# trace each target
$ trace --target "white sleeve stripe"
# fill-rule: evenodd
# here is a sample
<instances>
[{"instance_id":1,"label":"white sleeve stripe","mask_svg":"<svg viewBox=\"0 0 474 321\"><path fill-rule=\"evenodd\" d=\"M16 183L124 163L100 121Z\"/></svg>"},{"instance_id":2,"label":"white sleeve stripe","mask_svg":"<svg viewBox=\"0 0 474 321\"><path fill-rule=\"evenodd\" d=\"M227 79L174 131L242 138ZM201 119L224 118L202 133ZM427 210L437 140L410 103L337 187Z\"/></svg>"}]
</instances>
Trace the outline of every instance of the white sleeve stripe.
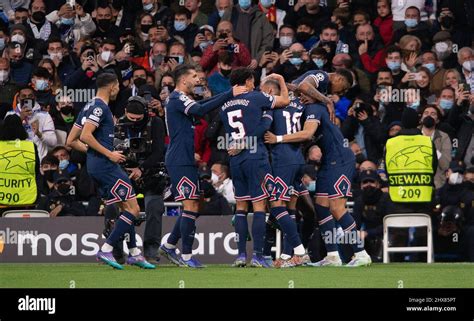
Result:
<instances>
[{"instance_id":1,"label":"white sleeve stripe","mask_svg":"<svg viewBox=\"0 0 474 321\"><path fill-rule=\"evenodd\" d=\"M86 123L91 123L93 125L97 127L99 127L99 124L96 122L90 119L86 119Z\"/></svg>"},{"instance_id":2,"label":"white sleeve stripe","mask_svg":"<svg viewBox=\"0 0 474 321\"><path fill-rule=\"evenodd\" d=\"M89 117L87 117L97 122L101 121L100 120L100 118L94 115L89 115Z\"/></svg>"},{"instance_id":3,"label":"white sleeve stripe","mask_svg":"<svg viewBox=\"0 0 474 321\"><path fill-rule=\"evenodd\" d=\"M80 125L76 123L73 124L75 125L72 125L80 129L82 128L82 125Z\"/></svg>"},{"instance_id":4,"label":"white sleeve stripe","mask_svg":"<svg viewBox=\"0 0 474 321\"><path fill-rule=\"evenodd\" d=\"M273 120L273 117L270 115L267 114L262 116L263 117L265 117L270 119Z\"/></svg>"},{"instance_id":5,"label":"white sleeve stripe","mask_svg":"<svg viewBox=\"0 0 474 321\"><path fill-rule=\"evenodd\" d=\"M275 96L271 96L273 99L271 107L272 110L274 108L276 103L276 99Z\"/></svg>"},{"instance_id":6,"label":"white sleeve stripe","mask_svg":"<svg viewBox=\"0 0 474 321\"><path fill-rule=\"evenodd\" d=\"M320 120L316 119L306 119L305 122L318 122L316 123L320 124Z\"/></svg>"},{"instance_id":7,"label":"white sleeve stripe","mask_svg":"<svg viewBox=\"0 0 474 321\"><path fill-rule=\"evenodd\" d=\"M308 76L310 77L315 81L316 85L317 88L319 85L319 81L316 76L317 75L312 75Z\"/></svg>"},{"instance_id":8,"label":"white sleeve stripe","mask_svg":"<svg viewBox=\"0 0 474 321\"><path fill-rule=\"evenodd\" d=\"M196 104L196 102L191 103L187 108L186 106L186 109L184 111L185 114L188 115L188 112L190 108Z\"/></svg>"}]
</instances>

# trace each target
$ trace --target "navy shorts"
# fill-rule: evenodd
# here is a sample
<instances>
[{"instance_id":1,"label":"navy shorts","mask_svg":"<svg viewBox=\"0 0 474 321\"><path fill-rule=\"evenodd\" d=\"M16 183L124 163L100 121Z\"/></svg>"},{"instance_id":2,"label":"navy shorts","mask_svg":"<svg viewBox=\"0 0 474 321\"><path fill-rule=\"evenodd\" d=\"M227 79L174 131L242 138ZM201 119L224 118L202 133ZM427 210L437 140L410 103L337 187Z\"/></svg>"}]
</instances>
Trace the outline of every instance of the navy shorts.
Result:
<instances>
[{"instance_id":1,"label":"navy shorts","mask_svg":"<svg viewBox=\"0 0 474 321\"><path fill-rule=\"evenodd\" d=\"M171 187L172 191L175 201L190 200L199 200L200 196L199 180L197 167L193 165L187 166L167 166L168 173L171 179Z\"/></svg>"},{"instance_id":2,"label":"navy shorts","mask_svg":"<svg viewBox=\"0 0 474 321\"><path fill-rule=\"evenodd\" d=\"M303 184L301 179L303 175L302 170L303 165L299 164L292 164L292 165L273 167L273 177L274 187L271 196L271 201L278 200L286 201L290 201L290 197L293 195L298 196L306 194L310 194L309 193Z\"/></svg>"},{"instance_id":3,"label":"navy shorts","mask_svg":"<svg viewBox=\"0 0 474 321\"><path fill-rule=\"evenodd\" d=\"M238 201L248 201L257 202L269 198L273 189L273 180L271 167L267 159L263 160L249 159L237 164L232 164L232 160L230 165L232 179L235 191L235 199Z\"/></svg>"},{"instance_id":4,"label":"navy shorts","mask_svg":"<svg viewBox=\"0 0 474 321\"><path fill-rule=\"evenodd\" d=\"M316 192L316 196L328 197L330 199L352 197L351 184L356 172L354 163L350 163L345 165L331 166L327 167L323 165L323 167L319 170L317 175Z\"/></svg>"},{"instance_id":5,"label":"navy shorts","mask_svg":"<svg viewBox=\"0 0 474 321\"><path fill-rule=\"evenodd\" d=\"M136 197L132 184L127 174L119 165L105 159L100 161L95 157L93 162L88 162L88 173L98 185L100 193L105 200L105 204L108 205L119 202L123 202Z\"/></svg>"}]
</instances>

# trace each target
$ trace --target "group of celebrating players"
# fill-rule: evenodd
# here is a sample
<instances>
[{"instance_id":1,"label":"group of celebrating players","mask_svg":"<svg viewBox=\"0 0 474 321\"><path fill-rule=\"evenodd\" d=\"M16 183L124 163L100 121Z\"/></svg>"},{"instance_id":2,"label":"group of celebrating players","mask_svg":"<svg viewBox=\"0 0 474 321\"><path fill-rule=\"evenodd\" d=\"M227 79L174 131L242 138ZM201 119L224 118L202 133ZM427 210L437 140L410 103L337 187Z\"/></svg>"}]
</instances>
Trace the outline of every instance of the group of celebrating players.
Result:
<instances>
[{"instance_id":1,"label":"group of celebrating players","mask_svg":"<svg viewBox=\"0 0 474 321\"><path fill-rule=\"evenodd\" d=\"M235 228L239 254L233 265L241 268L248 264L246 250L248 227L247 216L250 209L253 213L252 227L253 253L249 266L286 268L305 265L316 266L342 266L334 237L323 237L328 255L322 260L312 264L301 241L295 220L297 197L308 193L301 180L305 161L300 144L311 139L316 135L323 154L317 176L316 211L321 234L336 233L336 221L345 233L357 236L356 223L346 208L346 199L351 196L351 181L355 173L355 159L337 126L333 124L334 108L327 94L343 94L353 83L352 74L344 68L330 74L319 70L309 71L288 85L280 74L271 74L261 81L260 90L255 90L253 70L246 68L234 69L230 76L231 90L199 102L192 98L194 87L200 83L194 66L183 64L173 71L176 87L165 104L166 124L170 140L165 160L175 200L182 202L183 210L166 242L159 249L160 254L176 265L198 268L204 267L192 254L196 220L199 215L199 179L194 157L194 126L196 118L218 108L227 136L233 138L228 144L231 174L235 190L236 207L235 214ZM119 91L119 82L114 74L105 73L98 76L96 97L82 110L68 138L69 144L75 148L87 152L87 165L89 174L97 182L108 205L118 203L121 213L111 233L96 256L99 260L117 269L124 269L112 256L113 246L125 237L130 253L126 263L153 270L156 266L147 262L136 245L134 222L140 211L130 179L118 164L126 160L121 153L113 150L114 122L108 103L116 98ZM267 211L279 225L284 235L284 252L272 265L263 256ZM354 256L347 266L366 266L371 264L371 259L359 242L352 241ZM246 143L255 138L256 148L249 148ZM271 164L265 143L271 145ZM182 243L181 253L176 247L180 238Z\"/></svg>"}]
</instances>

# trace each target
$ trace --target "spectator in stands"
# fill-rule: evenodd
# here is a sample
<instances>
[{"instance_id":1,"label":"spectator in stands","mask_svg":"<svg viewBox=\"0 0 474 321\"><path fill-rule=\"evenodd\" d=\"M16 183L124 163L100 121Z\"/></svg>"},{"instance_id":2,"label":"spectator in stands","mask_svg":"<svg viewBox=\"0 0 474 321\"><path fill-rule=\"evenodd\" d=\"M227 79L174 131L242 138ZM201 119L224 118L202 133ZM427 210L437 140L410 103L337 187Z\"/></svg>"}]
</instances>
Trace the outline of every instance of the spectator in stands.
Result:
<instances>
[{"instance_id":1,"label":"spectator in stands","mask_svg":"<svg viewBox=\"0 0 474 321\"><path fill-rule=\"evenodd\" d=\"M111 38L118 42L120 33L120 29L112 22L112 8L104 3L100 3L97 8L95 17L96 31L93 33L92 38L100 40L109 39Z\"/></svg>"},{"instance_id":2,"label":"spectator in stands","mask_svg":"<svg viewBox=\"0 0 474 321\"><path fill-rule=\"evenodd\" d=\"M453 88L455 90L457 90L461 81L461 76L457 69L447 69L445 73L443 79L444 86L449 86Z\"/></svg>"},{"instance_id":3,"label":"spectator in stands","mask_svg":"<svg viewBox=\"0 0 474 321\"><path fill-rule=\"evenodd\" d=\"M458 62L461 67L461 76L464 81L468 84L471 90L472 91L474 87L474 51L472 48L468 47L464 47L459 50L458 55Z\"/></svg>"},{"instance_id":4,"label":"spectator in stands","mask_svg":"<svg viewBox=\"0 0 474 321\"><path fill-rule=\"evenodd\" d=\"M457 57L454 49L457 44L454 44L450 33L446 31L441 31L436 33L433 37L433 46L431 50L434 54L435 53L440 62L442 62L442 67L445 69L455 68L457 65Z\"/></svg>"},{"instance_id":5,"label":"spectator in stands","mask_svg":"<svg viewBox=\"0 0 474 321\"><path fill-rule=\"evenodd\" d=\"M336 24L332 23L328 23L327 25L323 26L319 39L320 39L314 46L313 48L318 47L324 48L328 54L328 59L331 60L336 54L343 53L348 53L349 51L348 45L344 43L340 40L338 28Z\"/></svg>"},{"instance_id":6,"label":"spectator in stands","mask_svg":"<svg viewBox=\"0 0 474 321\"><path fill-rule=\"evenodd\" d=\"M166 5L162 4L160 0L142 0L142 7L144 12L150 13L153 17L156 24L165 28L171 30L174 20L173 12L169 9Z\"/></svg>"},{"instance_id":7,"label":"spectator in stands","mask_svg":"<svg viewBox=\"0 0 474 321\"><path fill-rule=\"evenodd\" d=\"M176 38L177 37L183 39L187 52L191 52L193 48L194 40L198 32L199 28L196 24L192 23L191 20L192 15L190 11L184 7L180 7L175 13L174 18L174 24L173 28L170 33L171 36Z\"/></svg>"},{"instance_id":8,"label":"spectator in stands","mask_svg":"<svg viewBox=\"0 0 474 321\"><path fill-rule=\"evenodd\" d=\"M232 55L227 52L223 52L219 54L218 62L217 67L218 65L218 71L213 73L208 79L210 89L213 95L216 95L231 89L230 81L229 80L229 76L232 70Z\"/></svg>"},{"instance_id":9,"label":"spectator in stands","mask_svg":"<svg viewBox=\"0 0 474 321\"><path fill-rule=\"evenodd\" d=\"M48 58L44 58L38 62L38 67L40 67L45 68L52 77L51 85L50 88L52 93L55 94L62 90L62 83L58 75L56 66L52 60Z\"/></svg>"},{"instance_id":10,"label":"spectator in stands","mask_svg":"<svg viewBox=\"0 0 474 321\"><path fill-rule=\"evenodd\" d=\"M303 46L299 43L295 43L289 47L289 49L283 51L278 62L271 72L275 73L280 74L284 77L286 82L290 82L302 75L307 71L317 69L316 65L314 63L310 58L308 53Z\"/></svg>"},{"instance_id":11,"label":"spectator in stands","mask_svg":"<svg viewBox=\"0 0 474 321\"><path fill-rule=\"evenodd\" d=\"M274 47L274 49L278 50L279 52L284 50L288 48L294 43L296 34L295 30L292 26L288 25L283 25L279 30L279 35L278 40L277 42L275 38Z\"/></svg>"},{"instance_id":12,"label":"spectator in stands","mask_svg":"<svg viewBox=\"0 0 474 321\"><path fill-rule=\"evenodd\" d=\"M202 189L204 197L202 207L199 212L200 215L233 215L232 210L229 203L223 195L217 192L210 181L209 174L207 173L201 176L200 185Z\"/></svg>"},{"instance_id":13,"label":"spectator in stands","mask_svg":"<svg viewBox=\"0 0 474 321\"><path fill-rule=\"evenodd\" d=\"M10 61L10 75L12 79L19 85L25 85L29 83L33 70L33 65L25 59L25 54L23 46L18 47L15 42L10 42L7 48L7 54Z\"/></svg>"},{"instance_id":14,"label":"spectator in stands","mask_svg":"<svg viewBox=\"0 0 474 321\"><path fill-rule=\"evenodd\" d=\"M317 35L321 32L321 27L330 21L330 14L327 8L320 6L320 0L309 0L305 2L301 1L297 1L293 7L288 11L284 21L285 24L289 24L296 27L298 20L304 17L310 18L313 22L313 26Z\"/></svg>"},{"instance_id":15,"label":"spectator in stands","mask_svg":"<svg viewBox=\"0 0 474 321\"><path fill-rule=\"evenodd\" d=\"M29 8L31 15L27 22L27 34L32 35L35 43L35 48L41 52L44 48L47 41L51 36L55 37L59 37L59 31L57 27L52 23L46 19L46 6L44 0L34 0L30 2Z\"/></svg>"},{"instance_id":16,"label":"spectator in stands","mask_svg":"<svg viewBox=\"0 0 474 321\"><path fill-rule=\"evenodd\" d=\"M424 23L420 23L421 20L420 15L420 11L416 6L412 6L407 8L405 12L405 25L402 29L396 30L393 36L392 43L398 43L403 36L408 35L416 36L421 41L423 50L431 48L432 44L432 34L428 26Z\"/></svg>"},{"instance_id":17,"label":"spectator in stands","mask_svg":"<svg viewBox=\"0 0 474 321\"><path fill-rule=\"evenodd\" d=\"M62 146L56 146L51 152L51 154L59 160L59 164L58 166L59 170L65 172L72 178L76 176L78 169L78 165L71 161L70 153L69 152L66 147Z\"/></svg>"},{"instance_id":18,"label":"spectator in stands","mask_svg":"<svg viewBox=\"0 0 474 321\"><path fill-rule=\"evenodd\" d=\"M215 10L209 15L208 20L208 24L212 26L215 30L216 29L218 24L221 20L224 15L226 10L230 10L231 9L233 5L233 1L231 0L216 0L215 5Z\"/></svg>"},{"instance_id":19,"label":"spectator in stands","mask_svg":"<svg viewBox=\"0 0 474 321\"><path fill-rule=\"evenodd\" d=\"M276 24L277 30L280 30L282 25L284 24L284 19L286 15L286 11L278 8L276 4L273 0L259 0L259 8L266 16L269 22L274 23Z\"/></svg>"},{"instance_id":20,"label":"spectator in stands","mask_svg":"<svg viewBox=\"0 0 474 321\"><path fill-rule=\"evenodd\" d=\"M387 66L391 71L393 80L393 84L395 87L399 87L398 86L405 74L405 71L401 70L402 60L402 56L400 48L396 46L389 46L386 50L386 55L385 62Z\"/></svg>"},{"instance_id":21,"label":"spectator in stands","mask_svg":"<svg viewBox=\"0 0 474 321\"><path fill-rule=\"evenodd\" d=\"M222 162L217 162L212 165L211 169L212 173L211 180L212 184L218 193L222 194L227 200L231 204L235 204L235 200L234 189L228 165Z\"/></svg>"},{"instance_id":22,"label":"spectator in stands","mask_svg":"<svg viewBox=\"0 0 474 321\"><path fill-rule=\"evenodd\" d=\"M437 58L436 54L430 50L425 52L420 55L422 66L428 69L430 73L431 78L430 87L430 93L438 94L440 90L444 87L443 82L444 74L446 70L442 67L442 65Z\"/></svg>"},{"instance_id":23,"label":"spectator in stands","mask_svg":"<svg viewBox=\"0 0 474 321\"><path fill-rule=\"evenodd\" d=\"M419 55L421 50L422 45L420 40L418 37L410 35L404 35L400 40L398 44L401 50L402 56L402 70L408 72L408 71L415 72L416 70L415 64L416 64Z\"/></svg>"},{"instance_id":24,"label":"spectator in stands","mask_svg":"<svg viewBox=\"0 0 474 321\"><path fill-rule=\"evenodd\" d=\"M218 25L216 34L217 38L216 42L211 46L207 47L203 54L200 64L205 71L210 75L218 69L217 65L219 53L228 52L232 55L232 67L247 67L251 62L251 56L247 47L244 43L239 41L234 38L234 33L232 25L229 21L221 21Z\"/></svg>"},{"instance_id":25,"label":"spectator in stands","mask_svg":"<svg viewBox=\"0 0 474 321\"><path fill-rule=\"evenodd\" d=\"M352 37L351 34L353 31L349 25L348 24L351 16L350 11L346 8L335 8L331 17L331 22L335 23L337 25L339 34L340 40L345 43L348 43L348 40Z\"/></svg>"},{"instance_id":26,"label":"spectator in stands","mask_svg":"<svg viewBox=\"0 0 474 321\"><path fill-rule=\"evenodd\" d=\"M341 53L334 56L332 60L332 67L336 70L340 68L345 68L351 70L355 74L358 85L362 93L368 93L371 91L371 87L370 80L366 73L363 69L359 68L353 64L353 61L350 55L346 53Z\"/></svg>"},{"instance_id":27,"label":"spectator in stands","mask_svg":"<svg viewBox=\"0 0 474 321\"><path fill-rule=\"evenodd\" d=\"M374 33L373 27L368 24L363 25L359 25L356 29L356 38L359 46L357 52L355 50L353 56L354 60L359 67L363 67L367 72L372 73L377 72L380 68L385 66L385 57L386 55L383 44L379 42Z\"/></svg>"},{"instance_id":28,"label":"spectator in stands","mask_svg":"<svg viewBox=\"0 0 474 321\"><path fill-rule=\"evenodd\" d=\"M313 22L311 19L306 18L302 18L297 22L296 35L295 34L296 41L302 44L306 50L310 50L314 47L318 40L318 38L316 34L314 29Z\"/></svg>"},{"instance_id":29,"label":"spectator in stands","mask_svg":"<svg viewBox=\"0 0 474 321\"><path fill-rule=\"evenodd\" d=\"M392 9L394 24L394 30L397 31L402 28L406 26L406 12L409 8L413 7L417 8L419 13L417 16L420 17L417 21L423 21L424 23L431 19L431 21L435 20L435 14L437 11L437 1L433 1L427 4L424 0L408 0L403 2L396 1L392 1L391 7Z\"/></svg>"},{"instance_id":30,"label":"spectator in stands","mask_svg":"<svg viewBox=\"0 0 474 321\"><path fill-rule=\"evenodd\" d=\"M65 144L65 140L60 140L60 136L63 138L67 137L73 125L76 118L74 114L74 107L70 97L65 95L61 95L58 99L56 106L56 111L51 112L55 127L56 132L58 137L58 142L61 144Z\"/></svg>"},{"instance_id":31,"label":"spectator in stands","mask_svg":"<svg viewBox=\"0 0 474 321\"><path fill-rule=\"evenodd\" d=\"M380 35L382 37L384 45L388 45L392 42L393 32L393 17L391 13L390 2L389 0L377 0L377 13L378 15L373 24L379 29Z\"/></svg>"},{"instance_id":32,"label":"spectator in stands","mask_svg":"<svg viewBox=\"0 0 474 321\"><path fill-rule=\"evenodd\" d=\"M47 69L42 67L37 67L35 71L33 72L31 82L34 89L34 93L37 101L41 106L47 107L47 110L54 109L56 104L55 96L51 88L53 81L53 76L49 73Z\"/></svg>"},{"instance_id":33,"label":"spectator in stands","mask_svg":"<svg viewBox=\"0 0 474 321\"><path fill-rule=\"evenodd\" d=\"M208 22L208 16L202 12L201 13L200 9L202 2L201 0L185 0L184 4L185 8L189 10L192 14L191 18L191 22L200 27L207 24Z\"/></svg>"},{"instance_id":34,"label":"spectator in stands","mask_svg":"<svg viewBox=\"0 0 474 321\"><path fill-rule=\"evenodd\" d=\"M4 119L5 115L11 108L14 97L18 91L19 87L16 82L12 79L11 75L10 66L10 62L5 58L0 58L0 119Z\"/></svg>"},{"instance_id":35,"label":"spectator in stands","mask_svg":"<svg viewBox=\"0 0 474 321\"><path fill-rule=\"evenodd\" d=\"M38 192L41 198L45 199L52 189L54 185L54 173L58 170L59 164L59 159L55 157L49 153L42 159L40 169L39 175L37 176L37 180Z\"/></svg>"}]
</instances>

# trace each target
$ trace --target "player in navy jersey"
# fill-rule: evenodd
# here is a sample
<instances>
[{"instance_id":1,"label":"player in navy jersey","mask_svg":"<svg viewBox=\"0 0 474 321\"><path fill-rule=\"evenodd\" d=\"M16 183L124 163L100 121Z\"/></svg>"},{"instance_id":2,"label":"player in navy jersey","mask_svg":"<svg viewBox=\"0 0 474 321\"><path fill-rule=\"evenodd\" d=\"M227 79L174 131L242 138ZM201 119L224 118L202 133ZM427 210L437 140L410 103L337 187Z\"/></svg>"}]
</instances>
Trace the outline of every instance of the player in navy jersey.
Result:
<instances>
[{"instance_id":1,"label":"player in navy jersey","mask_svg":"<svg viewBox=\"0 0 474 321\"><path fill-rule=\"evenodd\" d=\"M87 145L80 141L80 135L82 131L86 118L85 119L83 112L83 108L78 114L76 119L67 138L66 145L66 146L74 149L81 152L86 153L87 153Z\"/></svg>"},{"instance_id":2,"label":"player in navy jersey","mask_svg":"<svg viewBox=\"0 0 474 321\"><path fill-rule=\"evenodd\" d=\"M116 98L119 92L119 82L116 75L111 73L103 73L97 77L97 95L83 110L81 119L85 118L80 140L88 145L87 154L87 169L89 174L97 183L108 205L118 203L122 213L116 222L113 230L97 255L98 259L117 269L124 269L121 265L117 263L112 253L113 248L123 237L128 240L130 254L127 260L127 264L136 265L143 268L152 269L156 267L146 261L137 247L134 222L140 211L131 182L128 176L118 164L126 160L125 156L119 151L114 151L113 143L114 137L114 125L113 116L108 103Z\"/></svg>"},{"instance_id":3,"label":"player in navy jersey","mask_svg":"<svg viewBox=\"0 0 474 321\"><path fill-rule=\"evenodd\" d=\"M252 233L254 245L251 267L270 267L263 257L263 252L265 228L265 216L267 205L267 201L273 190L273 181L271 168L269 163L267 150L263 144L263 131L260 125L264 110L269 110L275 107L281 108L289 104L288 91L281 75L273 74L267 78L277 81L281 89L280 95L275 96L254 90L254 76L252 70L244 67L233 71L230 77L231 84L245 86L249 92L240 95L226 102L221 108L220 114L227 136L232 138L232 144L239 145L240 153L231 155L230 163L231 173L235 190L236 206L235 228L238 239L239 254L233 266L243 266L247 265L246 252L246 243L248 227L247 219L248 207L248 201L252 201L253 211L253 218ZM295 222L291 220L284 204L275 203L271 210L271 216L276 219L286 234L295 252L294 265L300 265L308 259L298 235Z\"/></svg>"},{"instance_id":4,"label":"player in navy jersey","mask_svg":"<svg viewBox=\"0 0 474 321\"><path fill-rule=\"evenodd\" d=\"M290 90L294 91L298 91L303 93L317 102L320 102L327 106L331 122L335 122L335 113L334 102L327 95L332 95L341 96L351 88L353 81L353 75L348 69L341 68L332 73L327 73L321 70L312 70L307 72L296 79L292 83L288 85Z\"/></svg>"},{"instance_id":5,"label":"player in navy jersey","mask_svg":"<svg viewBox=\"0 0 474 321\"><path fill-rule=\"evenodd\" d=\"M290 217L294 222L296 219L296 203L299 195L309 194L302 182L302 168L305 162L301 148L299 143L281 143L271 147L272 169L274 186L270 201L280 201L280 204L287 206ZM266 111L264 117L271 118L271 124L270 131L276 135L281 135L290 134L301 131L301 120L305 107L298 98L293 97L290 102L285 108ZM286 267L291 266L289 261L292 256L293 249L286 235L284 235L283 250L281 257L274 263L275 267ZM280 87L278 83L272 79L268 79L261 86L261 91L271 95L280 94Z\"/></svg>"},{"instance_id":6,"label":"player in navy jersey","mask_svg":"<svg viewBox=\"0 0 474 321\"><path fill-rule=\"evenodd\" d=\"M173 193L176 201L183 201L183 212L176 222L167 242L160 247L160 254L165 256L174 264L197 268L204 267L196 258L192 257L192 248L195 231L195 221L198 216L200 195L198 173L194 156L194 133L195 117L200 117L220 106L235 95L245 91L245 88L236 86L231 90L200 102L195 101L191 96L195 87L200 81L194 66L188 65L181 65L174 70L175 90L169 95L169 100L165 107L166 124L170 140L165 159L165 163L171 179ZM176 248L177 241L182 238L182 253L180 258Z\"/></svg>"},{"instance_id":7,"label":"player in navy jersey","mask_svg":"<svg viewBox=\"0 0 474 321\"><path fill-rule=\"evenodd\" d=\"M346 209L346 198L351 196L351 181L355 174L355 158L351 150L344 145L344 138L338 127L330 121L329 114L325 106L320 104L308 104L303 115L304 126L302 131L287 135L277 136L269 132L265 134L265 142L272 144L301 142L312 138L315 133L320 137L319 144L322 151L321 167L318 173L316 191L316 210L318 217L318 221L328 254L324 259L311 265L318 266L338 266L342 265L337 249L336 238L335 218L345 232L349 234L349 239L355 254L354 258L349 262L347 266L365 266L371 264L370 257L360 244L355 221ZM303 100L310 100L310 98L303 95Z\"/></svg>"}]
</instances>

